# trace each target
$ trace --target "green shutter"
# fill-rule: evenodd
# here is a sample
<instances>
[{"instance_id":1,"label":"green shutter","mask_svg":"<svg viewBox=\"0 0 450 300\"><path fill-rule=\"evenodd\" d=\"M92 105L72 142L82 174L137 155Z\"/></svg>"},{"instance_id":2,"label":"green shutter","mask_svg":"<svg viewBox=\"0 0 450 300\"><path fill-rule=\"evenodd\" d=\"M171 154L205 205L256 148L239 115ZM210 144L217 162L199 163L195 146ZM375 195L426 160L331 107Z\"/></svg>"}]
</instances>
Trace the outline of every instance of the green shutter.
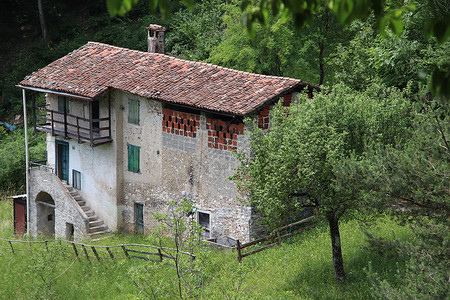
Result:
<instances>
[{"instance_id":1,"label":"green shutter","mask_svg":"<svg viewBox=\"0 0 450 300\"><path fill-rule=\"evenodd\" d=\"M139 159L140 153L139 155L140 149L141 148L133 145L128 145L128 170L132 172L139 172Z\"/></svg>"},{"instance_id":2,"label":"green shutter","mask_svg":"<svg viewBox=\"0 0 450 300\"><path fill-rule=\"evenodd\" d=\"M140 104L138 100L133 99L129 99L129 107L128 122L130 123L139 125L139 110Z\"/></svg>"}]
</instances>

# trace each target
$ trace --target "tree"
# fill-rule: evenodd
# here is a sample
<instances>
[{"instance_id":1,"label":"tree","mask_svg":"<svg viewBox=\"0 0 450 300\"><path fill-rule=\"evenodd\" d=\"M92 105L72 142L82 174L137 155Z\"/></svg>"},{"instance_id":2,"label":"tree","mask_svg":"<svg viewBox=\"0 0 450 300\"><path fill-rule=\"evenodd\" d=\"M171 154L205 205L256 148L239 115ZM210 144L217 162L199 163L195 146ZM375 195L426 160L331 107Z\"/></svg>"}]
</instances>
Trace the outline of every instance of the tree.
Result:
<instances>
[{"instance_id":1,"label":"tree","mask_svg":"<svg viewBox=\"0 0 450 300\"><path fill-rule=\"evenodd\" d=\"M364 21L373 16L374 24L383 37L387 28L398 34L402 32L404 25L403 17L404 13L414 10L418 6L416 13L425 5L431 6L427 20L421 27L425 36L435 38L440 45L448 41L450 37L450 12L447 4L440 1L421 1L409 3L405 2L369 0L362 1L350 0L300 0L296 1L276 0L259 0L257 6L252 6L250 0L242 0L240 5L243 13L243 23L252 35L255 23L270 24L270 17L280 15L285 20L292 18L296 27L300 29L306 24L311 24L321 8L329 8L335 15L338 21L343 25L349 25L356 20ZM440 66L432 66L430 74L430 90L436 95L450 97L450 63ZM135 5L138 0L107 0L107 7L111 15L123 15ZM164 16L169 15L172 0L148 0L152 10L159 9ZM195 0L182 0L187 7L192 7Z\"/></svg>"},{"instance_id":2,"label":"tree","mask_svg":"<svg viewBox=\"0 0 450 300\"><path fill-rule=\"evenodd\" d=\"M450 115L449 106L447 100L434 98L428 93L420 95L413 98L416 104L416 116L404 142L394 146L378 147L368 152L358 161L349 159L337 167L340 178L345 178L344 184L352 187L364 196L363 206L390 214L401 222L409 225L416 234L416 239L408 243L396 241L382 241L388 248L395 249L398 255L408 259L405 268L398 270L398 279L402 284L395 287L386 282L377 274L370 274L374 279L379 295L384 298L395 299L415 298L420 299L428 298L443 299L448 292L448 275L450 256L448 244L449 235L450 187L450 147L448 122ZM376 237L371 237L371 242L380 240Z\"/></svg>"},{"instance_id":3,"label":"tree","mask_svg":"<svg viewBox=\"0 0 450 300\"><path fill-rule=\"evenodd\" d=\"M237 157L240 163L236 173L233 177L245 199L260 212L273 228L292 220L307 207L315 207L329 225L335 274L336 280L343 281L345 276L339 229L339 220L358 208L360 200L352 190L341 184L334 166L349 157L361 157L370 143L394 144L409 125L409 108L399 91L391 89L385 91L374 89L363 92L357 92L338 84L329 94L318 94L311 100L305 96L300 98L299 103L285 109L280 104L275 107L271 116L271 129L265 132L254 126L250 134L250 152L240 152Z\"/></svg>"},{"instance_id":4,"label":"tree","mask_svg":"<svg viewBox=\"0 0 450 300\"><path fill-rule=\"evenodd\" d=\"M145 299L151 298L156 299L196 299L201 298L202 288L207 282L211 276L208 264L204 261L208 259L209 254L201 239L201 233L204 229L191 218L193 213L194 207L193 203L186 198L179 202L171 201L169 205L167 213L155 213L153 216L159 225L152 233L149 238L154 243L159 244L159 249L165 257L171 258L169 260L165 259L157 262L151 261L130 269L128 278L130 279ZM167 242L167 235L173 242L175 249L163 247L163 244ZM190 256L195 253L195 257Z\"/></svg>"},{"instance_id":5,"label":"tree","mask_svg":"<svg viewBox=\"0 0 450 300\"><path fill-rule=\"evenodd\" d=\"M46 44L48 45L49 43L47 32L47 28L45 20L43 4L42 5L42 0L38 0L38 6L39 16L41 28L43 38Z\"/></svg>"}]
</instances>

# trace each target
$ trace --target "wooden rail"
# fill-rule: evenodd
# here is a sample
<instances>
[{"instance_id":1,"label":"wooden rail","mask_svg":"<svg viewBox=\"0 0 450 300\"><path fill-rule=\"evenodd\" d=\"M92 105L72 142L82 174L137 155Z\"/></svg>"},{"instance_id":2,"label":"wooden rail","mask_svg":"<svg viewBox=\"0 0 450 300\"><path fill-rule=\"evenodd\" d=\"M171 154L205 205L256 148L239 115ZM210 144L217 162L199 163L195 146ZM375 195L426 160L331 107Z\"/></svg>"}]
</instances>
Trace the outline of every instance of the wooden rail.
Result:
<instances>
[{"instance_id":1,"label":"wooden rail","mask_svg":"<svg viewBox=\"0 0 450 300\"><path fill-rule=\"evenodd\" d=\"M281 232L290 228L313 221L317 216L317 212L318 211L314 210L314 215L293 223L287 225L276 229L275 233L255 240L242 245L238 239L236 247L238 256L238 261L242 263L242 258L249 256L268 249L276 245L280 245L283 240L289 237L304 231L314 228L317 224L313 224L297 229L296 231L281 235ZM251 246L261 243L267 241L276 241L270 244L265 245L257 249L244 253L242 251Z\"/></svg>"},{"instance_id":2,"label":"wooden rail","mask_svg":"<svg viewBox=\"0 0 450 300\"><path fill-rule=\"evenodd\" d=\"M36 109L46 112L46 116L40 115L36 116L37 120L44 121L35 125L37 130L49 133L67 138L71 138L76 140L80 143L84 142L88 142L92 145L97 145L112 141L111 140L110 125L110 117L91 119L86 118L53 110L41 107ZM94 124L103 124L101 122L109 124L107 126L99 127L94 126ZM106 132L106 134L102 134L102 132Z\"/></svg>"},{"instance_id":3,"label":"wooden rail","mask_svg":"<svg viewBox=\"0 0 450 300\"><path fill-rule=\"evenodd\" d=\"M78 243L72 241L60 240L31 241L11 240L0 238L0 248L11 250L13 254L20 251L30 252L35 251L48 251L49 244L55 244L61 249L64 254L73 255L79 259L85 258L89 262L91 258L99 260L109 259L113 260L120 259L130 259L132 258L162 262L163 258L175 260L176 249L175 249L150 245L136 244L125 244L109 246L97 246ZM187 252L177 251L183 255L189 256L192 261L196 256ZM157 259L153 259L151 258L157 255ZM3 244L7 244L7 246L1 245Z\"/></svg>"}]
</instances>

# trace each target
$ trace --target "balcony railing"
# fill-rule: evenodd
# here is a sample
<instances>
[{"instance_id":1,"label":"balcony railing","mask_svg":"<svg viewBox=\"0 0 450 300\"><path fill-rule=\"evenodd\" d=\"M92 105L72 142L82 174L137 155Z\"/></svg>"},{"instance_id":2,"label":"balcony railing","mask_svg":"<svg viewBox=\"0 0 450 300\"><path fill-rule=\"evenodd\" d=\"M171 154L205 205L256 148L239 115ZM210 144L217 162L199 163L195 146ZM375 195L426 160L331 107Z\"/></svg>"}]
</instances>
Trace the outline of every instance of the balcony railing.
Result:
<instances>
[{"instance_id":1,"label":"balcony railing","mask_svg":"<svg viewBox=\"0 0 450 300\"><path fill-rule=\"evenodd\" d=\"M35 126L36 130L49 133L53 136L61 136L67 139L72 139L76 140L80 143L89 143L92 147L111 142L111 122L110 117L96 118L86 118L66 113L45 108L40 107L35 109L46 113L42 114L43 115L36 114L36 124Z\"/></svg>"}]
</instances>

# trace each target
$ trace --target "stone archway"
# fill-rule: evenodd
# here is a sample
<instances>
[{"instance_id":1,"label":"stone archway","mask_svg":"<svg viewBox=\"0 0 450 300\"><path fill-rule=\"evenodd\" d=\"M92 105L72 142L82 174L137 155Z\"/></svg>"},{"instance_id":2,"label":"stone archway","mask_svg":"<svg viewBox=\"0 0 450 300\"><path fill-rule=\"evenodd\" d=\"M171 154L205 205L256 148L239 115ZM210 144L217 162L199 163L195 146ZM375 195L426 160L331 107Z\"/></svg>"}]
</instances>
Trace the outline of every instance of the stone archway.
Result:
<instances>
[{"instance_id":1,"label":"stone archway","mask_svg":"<svg viewBox=\"0 0 450 300\"><path fill-rule=\"evenodd\" d=\"M37 223L37 232L44 235L51 236L55 236L55 203L52 197L48 193L44 192L40 192L36 197L37 220L36 225Z\"/></svg>"}]
</instances>

